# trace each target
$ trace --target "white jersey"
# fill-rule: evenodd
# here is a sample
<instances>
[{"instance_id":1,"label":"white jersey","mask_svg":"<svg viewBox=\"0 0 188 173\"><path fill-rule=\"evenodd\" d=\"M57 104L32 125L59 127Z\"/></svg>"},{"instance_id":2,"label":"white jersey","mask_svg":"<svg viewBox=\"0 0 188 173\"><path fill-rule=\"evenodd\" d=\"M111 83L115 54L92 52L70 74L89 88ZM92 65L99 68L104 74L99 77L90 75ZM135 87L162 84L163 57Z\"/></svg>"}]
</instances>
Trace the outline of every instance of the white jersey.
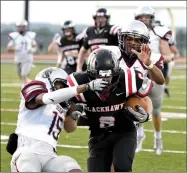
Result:
<instances>
[{"instance_id":1,"label":"white jersey","mask_svg":"<svg viewBox=\"0 0 188 173\"><path fill-rule=\"evenodd\" d=\"M115 54L118 59L120 59L120 67L124 70L128 68L133 68L139 71L145 76L149 75L148 74L148 71L144 66L142 62L137 59L133 64L131 67L128 67L126 63L122 57L121 58L121 53L119 47L115 46L102 46L100 45L95 48L103 48L111 51ZM152 52L151 55L151 62L156 65L159 69L163 69L163 58L161 54Z\"/></svg>"},{"instance_id":2,"label":"white jersey","mask_svg":"<svg viewBox=\"0 0 188 173\"><path fill-rule=\"evenodd\" d=\"M37 44L35 40L36 33L34 32L28 31L24 34L26 35L22 35L18 32L13 32L9 34L9 40L8 47L13 46L15 47L17 51L15 53L15 61L18 62L32 61L33 59L33 53L27 51L30 50L31 50L32 46Z\"/></svg>"},{"instance_id":3,"label":"white jersey","mask_svg":"<svg viewBox=\"0 0 188 173\"><path fill-rule=\"evenodd\" d=\"M40 83L34 83L27 88L27 92L29 96L26 96L22 93L23 95L20 105L19 109L16 133L17 134L23 135L30 138L46 142L55 148L56 148L58 138L59 138L60 133L64 126L64 122L65 116L67 110L63 109L59 104L54 104L44 105L40 107L34 109L30 109L26 108L25 103L25 99L27 98L28 99L32 98L38 94L43 93L44 91L41 86Z\"/></svg>"},{"instance_id":4,"label":"white jersey","mask_svg":"<svg viewBox=\"0 0 188 173\"><path fill-rule=\"evenodd\" d=\"M152 51L152 52L159 53L160 53L160 40L163 39L167 40L168 41L170 40L172 36L172 32L169 28L162 26L156 26L151 30L149 30L149 35L150 37L149 42L149 46Z\"/></svg>"}]
</instances>

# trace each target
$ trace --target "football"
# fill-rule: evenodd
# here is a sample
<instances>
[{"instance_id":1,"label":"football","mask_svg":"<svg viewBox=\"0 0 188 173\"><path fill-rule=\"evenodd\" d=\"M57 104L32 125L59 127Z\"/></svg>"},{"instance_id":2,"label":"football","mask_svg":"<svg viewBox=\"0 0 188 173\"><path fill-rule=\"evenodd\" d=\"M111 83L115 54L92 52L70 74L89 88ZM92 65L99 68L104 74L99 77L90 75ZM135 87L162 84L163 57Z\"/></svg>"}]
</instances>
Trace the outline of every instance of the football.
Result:
<instances>
[{"instance_id":1,"label":"football","mask_svg":"<svg viewBox=\"0 0 188 173\"><path fill-rule=\"evenodd\" d=\"M150 115L152 112L152 103L149 97L142 98L136 95L132 95L134 96L129 97L126 103L126 106L131 106L129 107L133 108L133 110L137 111L136 107L134 106L138 105L142 106L146 112L148 112Z\"/></svg>"}]
</instances>

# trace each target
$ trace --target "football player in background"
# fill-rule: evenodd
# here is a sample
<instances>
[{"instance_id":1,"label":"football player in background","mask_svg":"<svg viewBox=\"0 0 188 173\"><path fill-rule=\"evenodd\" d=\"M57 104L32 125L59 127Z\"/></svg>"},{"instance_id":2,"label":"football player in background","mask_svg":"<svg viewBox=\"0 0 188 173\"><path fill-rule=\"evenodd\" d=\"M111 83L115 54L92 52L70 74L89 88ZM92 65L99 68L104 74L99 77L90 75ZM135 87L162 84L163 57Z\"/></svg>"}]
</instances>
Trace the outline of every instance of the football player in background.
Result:
<instances>
[{"instance_id":1,"label":"football player in background","mask_svg":"<svg viewBox=\"0 0 188 173\"><path fill-rule=\"evenodd\" d=\"M164 58L164 62L168 62L172 61L173 57L174 57L170 50L169 43L167 42L171 39L172 35L172 31L168 28L163 26L156 26L154 25L155 17L155 13L153 9L149 6L139 6L135 11L135 19L141 21L148 27L150 40L149 41L149 46L152 51L153 52L162 54ZM154 129L155 129L154 138L154 148L157 155L159 155L162 153L163 147L161 129L161 122L162 124L161 117L161 109L163 101L164 85L162 85L154 84L154 86L149 96L151 98L153 105L152 121ZM145 138L144 130L143 125L140 124L139 129L138 127L137 133L138 137L137 152L141 151L142 147L142 143Z\"/></svg>"},{"instance_id":2,"label":"football player in background","mask_svg":"<svg viewBox=\"0 0 188 173\"><path fill-rule=\"evenodd\" d=\"M7 47L8 52L11 52L15 54L15 61L17 68L18 75L23 82L22 87L30 81L29 77L29 73L30 74L33 62L33 53L35 53L37 49L37 44L35 39L36 35L36 33L31 31L28 31L28 23L26 20L22 20L22 21L16 23L16 25L17 31L9 34L9 41Z\"/></svg>"},{"instance_id":3,"label":"football player in background","mask_svg":"<svg viewBox=\"0 0 188 173\"><path fill-rule=\"evenodd\" d=\"M88 90L98 91L102 90L106 83L100 79L90 81L86 84L73 87L69 87L66 79L68 75L64 70L56 67L51 67L43 70L38 73L34 80L25 85L21 92L23 96L20 104L16 129L14 133L10 135L6 150L12 155L11 166L11 171L16 172L81 172L81 169L77 162L72 158L67 156L57 156L56 152L56 148L60 133L64 129L68 133L75 131L77 127L77 121L72 119L70 115L75 110L75 106L74 102L70 100L73 97Z\"/></svg>"},{"instance_id":4,"label":"football player in background","mask_svg":"<svg viewBox=\"0 0 188 173\"><path fill-rule=\"evenodd\" d=\"M178 49L176 45L175 38L175 37L172 33L172 36L170 40L168 40L168 41L170 48L171 51L174 56L172 59L173 60L169 62L165 62L164 64L164 68L163 71L162 71L165 78L165 86L164 91L167 96L170 97L170 94L168 86L169 85L170 77L172 73L172 69L175 63L174 61L175 59L180 57L180 54ZM158 20L156 21L155 22L155 26L163 26L159 20Z\"/></svg>"},{"instance_id":5,"label":"football player in background","mask_svg":"<svg viewBox=\"0 0 188 173\"><path fill-rule=\"evenodd\" d=\"M110 25L110 15L105 8L99 8L93 16L93 18L95 25L87 28L84 38L83 43L83 45L80 50L78 57L77 68L77 72L78 72L82 71L83 63L84 65L86 55L89 49L91 51L92 46L99 45L118 45L118 42L117 33L120 27L115 25Z\"/></svg>"},{"instance_id":6,"label":"football player in background","mask_svg":"<svg viewBox=\"0 0 188 173\"><path fill-rule=\"evenodd\" d=\"M122 70L119 65L119 61L117 56L113 51L100 48L96 48L89 56L88 60L87 71L74 73L70 74L67 79L70 86L77 86L95 79L101 79L107 82L106 87L101 91L88 91L76 97L80 104L81 103L85 104L85 108L78 110L82 113L80 110L84 110L87 118L90 132L89 145L88 172L110 172L112 163L116 172L128 172L132 171L132 166L134 158L136 146L136 128L134 122L147 122L149 115L142 107L137 105L137 112L128 106L127 108L125 104L127 98L137 93L140 97L144 97L148 95L152 87L152 81L146 77L144 77L142 73L133 68L129 70L129 68ZM146 64L148 63L149 53L147 50L143 49L141 54Z\"/></svg>"},{"instance_id":7,"label":"football player in background","mask_svg":"<svg viewBox=\"0 0 188 173\"><path fill-rule=\"evenodd\" d=\"M85 31L84 29L80 34L76 34L75 30L75 26L73 22L69 20L67 20L62 24L61 28L63 32L63 36L58 35L60 34L55 34L55 35L51 43L48 48L48 52L51 53L57 50L58 55L57 66L63 69L69 74L70 74L76 71L77 62L78 56L79 51L82 45L84 33ZM84 71L86 67L86 66L84 64L83 69Z\"/></svg>"}]
</instances>

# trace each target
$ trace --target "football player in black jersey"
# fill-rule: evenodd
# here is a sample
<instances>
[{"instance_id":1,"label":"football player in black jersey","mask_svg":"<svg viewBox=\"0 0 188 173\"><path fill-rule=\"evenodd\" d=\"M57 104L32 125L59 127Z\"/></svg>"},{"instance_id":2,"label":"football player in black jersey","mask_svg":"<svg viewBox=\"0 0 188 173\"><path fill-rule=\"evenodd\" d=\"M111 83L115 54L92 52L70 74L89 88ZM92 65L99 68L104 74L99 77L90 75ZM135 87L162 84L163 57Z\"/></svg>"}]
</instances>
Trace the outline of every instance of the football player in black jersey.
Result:
<instances>
[{"instance_id":1,"label":"football player in black jersey","mask_svg":"<svg viewBox=\"0 0 188 173\"><path fill-rule=\"evenodd\" d=\"M88 58L87 72L79 72L70 74L67 79L70 86L76 86L90 81L94 79L102 79L108 83L102 91L94 92L86 92L77 96L78 101L85 104L84 111L85 111L90 131L89 146L88 171L91 172L97 172L101 171L106 172L110 172L112 163L113 163L115 171L120 172L127 172L132 171L132 165L135 153L136 145L136 129L133 121L142 122L147 122L149 115L141 106L137 106L137 112L129 107L125 108L125 103L127 98L135 93L143 98L148 95L153 85L151 80L144 76L141 72L137 71L133 68L125 70L122 70L119 65L119 60L113 52L100 48L93 51ZM83 108L78 111L82 112Z\"/></svg>"},{"instance_id":2,"label":"football player in black jersey","mask_svg":"<svg viewBox=\"0 0 188 173\"><path fill-rule=\"evenodd\" d=\"M83 38L83 34L82 33L78 34L76 34L75 30L75 26L73 22L69 20L67 20L62 24L61 28L63 32L63 36L62 37L58 34L55 35L53 39L53 43L49 46L49 51L51 50L55 42L56 48L57 46L58 56L57 67L61 67L62 68L69 74L76 71L77 59L79 51L82 45ZM64 62L65 64L62 64L65 58L66 61ZM83 71L86 67L84 64L83 69ZM62 66L64 65L64 67Z\"/></svg>"},{"instance_id":3,"label":"football player in black jersey","mask_svg":"<svg viewBox=\"0 0 188 173\"><path fill-rule=\"evenodd\" d=\"M78 72L82 71L82 66L83 66L87 51L93 46L98 45L118 45L117 33L120 27L116 25L111 25L109 24L110 18L110 16L105 8L101 8L96 11L96 12L93 16L93 17L95 24L94 26L88 27L85 33L84 39L83 41L83 45L81 48L78 56L77 71Z\"/></svg>"}]
</instances>

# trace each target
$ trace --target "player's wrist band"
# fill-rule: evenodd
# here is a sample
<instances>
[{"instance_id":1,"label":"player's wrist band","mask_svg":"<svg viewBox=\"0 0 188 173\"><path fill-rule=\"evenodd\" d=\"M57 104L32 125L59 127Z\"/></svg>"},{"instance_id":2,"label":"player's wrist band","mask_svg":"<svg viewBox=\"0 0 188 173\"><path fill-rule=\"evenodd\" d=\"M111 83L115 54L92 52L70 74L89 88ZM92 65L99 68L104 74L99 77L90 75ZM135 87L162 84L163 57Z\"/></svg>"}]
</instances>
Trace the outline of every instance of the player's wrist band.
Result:
<instances>
[{"instance_id":1,"label":"player's wrist band","mask_svg":"<svg viewBox=\"0 0 188 173\"><path fill-rule=\"evenodd\" d=\"M152 62L149 66L148 66L144 64L144 65L148 70L152 69L154 65L153 64Z\"/></svg>"}]
</instances>

